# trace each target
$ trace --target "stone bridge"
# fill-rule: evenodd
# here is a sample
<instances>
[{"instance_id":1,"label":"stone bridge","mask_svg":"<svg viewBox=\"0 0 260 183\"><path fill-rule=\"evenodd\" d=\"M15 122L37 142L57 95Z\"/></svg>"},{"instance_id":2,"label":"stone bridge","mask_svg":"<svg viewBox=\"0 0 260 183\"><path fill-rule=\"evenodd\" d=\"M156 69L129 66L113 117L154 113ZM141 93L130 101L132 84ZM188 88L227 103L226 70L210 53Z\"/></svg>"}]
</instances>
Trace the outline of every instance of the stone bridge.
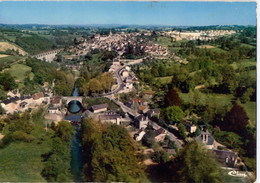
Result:
<instances>
[{"instance_id":1,"label":"stone bridge","mask_svg":"<svg viewBox=\"0 0 260 183\"><path fill-rule=\"evenodd\" d=\"M70 104L68 103L74 100L78 101L82 104L83 97L81 96L69 96L67 97L63 96L62 99L65 100L66 100L66 104Z\"/></svg>"},{"instance_id":2,"label":"stone bridge","mask_svg":"<svg viewBox=\"0 0 260 183\"><path fill-rule=\"evenodd\" d=\"M36 55L33 56L36 57L38 59L43 60L44 59L48 62L52 62L56 55L56 54L60 52L62 50L58 49L60 50L54 50L46 52Z\"/></svg>"}]
</instances>

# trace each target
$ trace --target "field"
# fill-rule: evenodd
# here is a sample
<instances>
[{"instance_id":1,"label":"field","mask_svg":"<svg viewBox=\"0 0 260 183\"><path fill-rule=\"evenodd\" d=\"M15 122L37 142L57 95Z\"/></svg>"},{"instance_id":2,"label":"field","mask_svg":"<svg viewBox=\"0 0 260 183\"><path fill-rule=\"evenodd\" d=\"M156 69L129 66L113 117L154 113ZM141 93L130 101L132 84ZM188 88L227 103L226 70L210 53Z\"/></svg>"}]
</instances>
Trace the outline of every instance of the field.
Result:
<instances>
[{"instance_id":1,"label":"field","mask_svg":"<svg viewBox=\"0 0 260 183\"><path fill-rule=\"evenodd\" d=\"M199 48L206 48L208 49L217 48L211 45L202 45L200 46L196 46Z\"/></svg>"},{"instance_id":2,"label":"field","mask_svg":"<svg viewBox=\"0 0 260 183\"><path fill-rule=\"evenodd\" d=\"M231 105L231 100L232 102L233 95L217 94L203 94L202 92L202 95L201 100L204 105L206 101L211 101L215 103L218 107L222 107L227 105ZM252 102L250 101L240 105L243 107L247 114L250 120L250 125L254 126L256 123L256 102ZM180 93L180 95L181 99L185 102L187 102L189 101L189 97L187 93Z\"/></svg>"},{"instance_id":3,"label":"field","mask_svg":"<svg viewBox=\"0 0 260 183\"><path fill-rule=\"evenodd\" d=\"M49 146L44 143L39 145L36 141L31 143L19 142L12 143L3 149L0 150L0 182L46 182L44 178L40 174L43 168L43 165L41 155L49 151Z\"/></svg>"},{"instance_id":4,"label":"field","mask_svg":"<svg viewBox=\"0 0 260 183\"><path fill-rule=\"evenodd\" d=\"M15 64L11 65L11 68L5 70L8 70L13 77L17 80L21 81L25 79L27 71L28 72L30 73L30 79L33 79L33 73L31 71L31 67L21 64Z\"/></svg>"},{"instance_id":5,"label":"field","mask_svg":"<svg viewBox=\"0 0 260 183\"><path fill-rule=\"evenodd\" d=\"M17 50L18 49L20 54L24 55L28 54L26 52L17 46L7 42L0 42L0 51L5 51L9 49L13 50L11 49Z\"/></svg>"},{"instance_id":6,"label":"field","mask_svg":"<svg viewBox=\"0 0 260 183\"><path fill-rule=\"evenodd\" d=\"M255 126L256 124L256 113L257 115L256 110L256 102L246 102L245 104L241 104L241 105L245 110L250 120L250 125Z\"/></svg>"},{"instance_id":7,"label":"field","mask_svg":"<svg viewBox=\"0 0 260 183\"><path fill-rule=\"evenodd\" d=\"M19 60L23 58L24 57L18 56L7 56L9 57L4 57L0 58L0 68L6 66Z\"/></svg>"},{"instance_id":8,"label":"field","mask_svg":"<svg viewBox=\"0 0 260 183\"><path fill-rule=\"evenodd\" d=\"M50 146L51 138L50 134L45 132L43 121L42 113L33 119L35 127L31 134L35 137L35 140L29 143L19 141L13 142L2 149L0 149L0 182L46 182L44 178L40 175L43 168L43 164L41 155L50 151ZM5 130L4 129L5 133L9 130Z\"/></svg>"},{"instance_id":9,"label":"field","mask_svg":"<svg viewBox=\"0 0 260 183\"><path fill-rule=\"evenodd\" d=\"M236 63L232 63L231 65L234 69L238 69L239 68L239 64L240 65L245 68L248 68L246 67L251 68L255 68L256 70L256 60L254 59L245 59L241 60L241 61L237 63L236 61Z\"/></svg>"},{"instance_id":10,"label":"field","mask_svg":"<svg viewBox=\"0 0 260 183\"><path fill-rule=\"evenodd\" d=\"M164 77L158 77L154 79L157 81L158 83L158 81L164 85L167 84L171 83L173 76L168 76Z\"/></svg>"},{"instance_id":11,"label":"field","mask_svg":"<svg viewBox=\"0 0 260 183\"><path fill-rule=\"evenodd\" d=\"M170 37L158 37L156 41L153 42L156 44L160 44L161 46L168 47L168 45L172 44L171 39Z\"/></svg>"}]
</instances>

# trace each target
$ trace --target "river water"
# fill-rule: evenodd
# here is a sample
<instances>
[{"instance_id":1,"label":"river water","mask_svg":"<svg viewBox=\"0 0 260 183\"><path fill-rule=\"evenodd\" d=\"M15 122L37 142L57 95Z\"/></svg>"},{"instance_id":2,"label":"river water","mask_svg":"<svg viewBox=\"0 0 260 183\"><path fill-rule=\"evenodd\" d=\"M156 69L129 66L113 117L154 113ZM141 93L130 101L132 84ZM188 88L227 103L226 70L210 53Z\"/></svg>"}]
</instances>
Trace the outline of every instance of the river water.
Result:
<instances>
[{"instance_id":1,"label":"river water","mask_svg":"<svg viewBox=\"0 0 260 183\"><path fill-rule=\"evenodd\" d=\"M82 107L80 102L75 100L71 101L68 105L68 110L72 113L74 114L77 113L81 110L81 106ZM78 89L76 85L75 84L74 90L72 96L76 97L79 96Z\"/></svg>"},{"instance_id":2,"label":"river water","mask_svg":"<svg viewBox=\"0 0 260 183\"><path fill-rule=\"evenodd\" d=\"M71 151L71 172L73 176L75 182L81 182L83 181L82 170L84 164L82 150L80 134L81 126L74 126L75 130L75 132L72 138ZM81 104L77 101L73 100L75 101L71 101L68 107L68 110L73 113L78 113L81 109ZM72 96L79 96L77 87L75 84L74 90ZM79 116L81 120L81 116L79 114ZM78 116L73 116L76 117Z\"/></svg>"},{"instance_id":3,"label":"river water","mask_svg":"<svg viewBox=\"0 0 260 183\"><path fill-rule=\"evenodd\" d=\"M74 134L72 138L71 153L71 172L74 178L74 181L77 182L82 182L83 180L83 176L82 169L84 164L82 150L80 135L80 128L79 126L75 126L76 133Z\"/></svg>"}]
</instances>

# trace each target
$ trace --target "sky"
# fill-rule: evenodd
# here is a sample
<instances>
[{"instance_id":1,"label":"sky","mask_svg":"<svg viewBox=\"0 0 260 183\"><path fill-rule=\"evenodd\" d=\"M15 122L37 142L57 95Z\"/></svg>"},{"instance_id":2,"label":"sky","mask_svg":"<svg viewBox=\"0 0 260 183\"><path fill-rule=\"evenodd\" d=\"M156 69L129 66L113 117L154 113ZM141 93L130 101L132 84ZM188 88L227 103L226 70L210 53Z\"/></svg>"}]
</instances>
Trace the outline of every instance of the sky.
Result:
<instances>
[{"instance_id":1,"label":"sky","mask_svg":"<svg viewBox=\"0 0 260 183\"><path fill-rule=\"evenodd\" d=\"M35 2L31 1L2 1L0 4L0 23L5 24L39 24L62 25L78 25L101 24L143 25L160 25L183 26L225 25L256 25L256 2L138 2L134 1L130 2L115 1L107 2L80 1L76 2L60 1Z\"/></svg>"}]
</instances>

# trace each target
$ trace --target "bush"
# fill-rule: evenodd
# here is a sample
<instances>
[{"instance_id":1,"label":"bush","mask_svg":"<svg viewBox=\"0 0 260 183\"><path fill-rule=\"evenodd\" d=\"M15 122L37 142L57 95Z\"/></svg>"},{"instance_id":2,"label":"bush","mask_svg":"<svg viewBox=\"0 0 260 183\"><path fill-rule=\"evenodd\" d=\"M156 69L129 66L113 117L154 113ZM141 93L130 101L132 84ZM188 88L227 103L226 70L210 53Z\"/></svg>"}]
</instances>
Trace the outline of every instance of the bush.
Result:
<instances>
[{"instance_id":1,"label":"bush","mask_svg":"<svg viewBox=\"0 0 260 183\"><path fill-rule=\"evenodd\" d=\"M35 138L31 135L24 133L26 132L21 131L17 131L13 133L13 138L16 140L25 141L26 142L30 142L34 140Z\"/></svg>"},{"instance_id":2,"label":"bush","mask_svg":"<svg viewBox=\"0 0 260 183\"><path fill-rule=\"evenodd\" d=\"M8 135L5 135L1 142L2 142L3 147L4 146L7 145L13 141L14 140L12 135L10 134L6 134Z\"/></svg>"}]
</instances>

